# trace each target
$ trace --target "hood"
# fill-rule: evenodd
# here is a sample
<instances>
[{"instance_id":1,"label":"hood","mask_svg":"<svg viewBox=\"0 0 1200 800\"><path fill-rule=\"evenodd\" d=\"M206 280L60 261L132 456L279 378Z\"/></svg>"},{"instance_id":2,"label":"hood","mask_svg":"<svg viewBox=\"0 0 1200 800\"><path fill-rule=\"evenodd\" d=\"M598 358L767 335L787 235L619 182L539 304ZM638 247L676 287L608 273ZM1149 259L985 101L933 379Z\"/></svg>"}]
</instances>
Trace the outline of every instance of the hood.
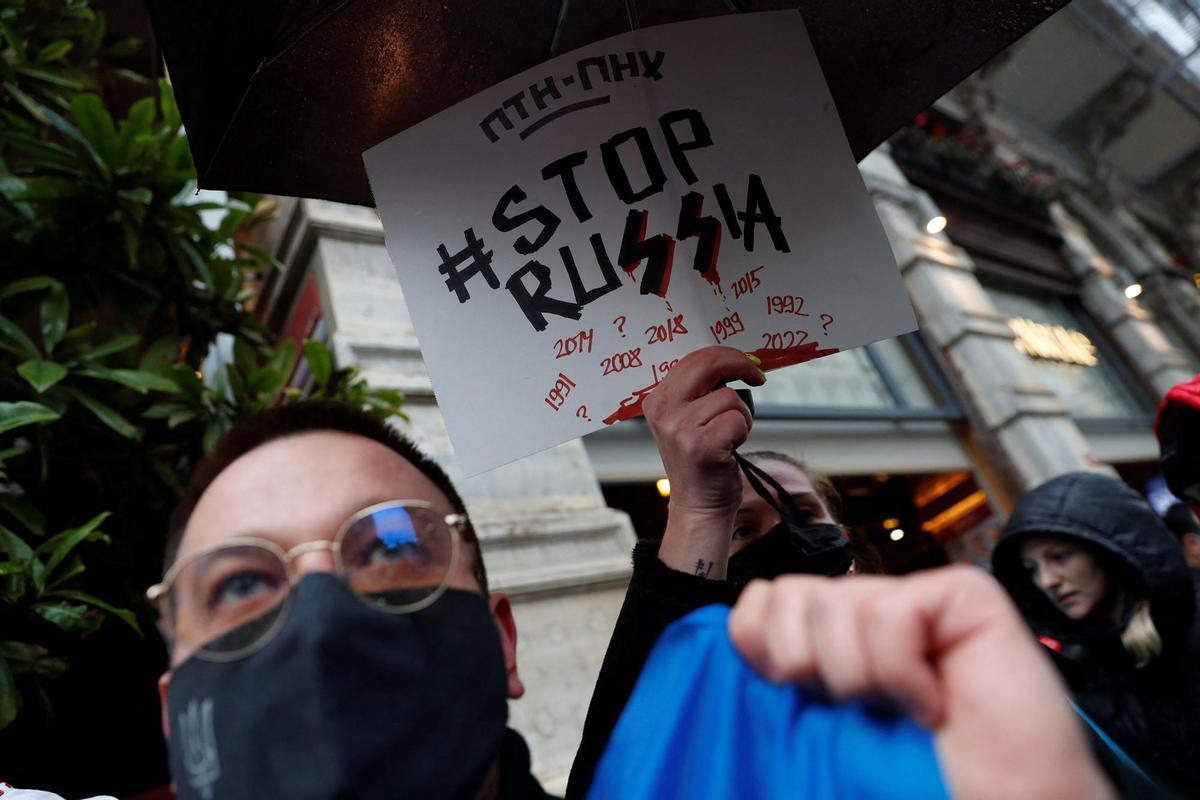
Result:
<instances>
[{"instance_id":1,"label":"hood","mask_svg":"<svg viewBox=\"0 0 1200 800\"><path fill-rule=\"evenodd\" d=\"M1155 424L1155 431L1159 439L1162 470L1171 491L1177 496L1200 508L1200 374L1192 380L1178 384L1169 391L1160 406Z\"/></svg>"},{"instance_id":2,"label":"hood","mask_svg":"<svg viewBox=\"0 0 1200 800\"><path fill-rule=\"evenodd\" d=\"M1107 565L1117 573L1117 579L1136 596L1150 600L1152 615L1161 636L1167 641L1181 642L1192 619L1194 598L1190 574L1176 537L1170 532L1141 495L1120 480L1092 472L1073 472L1053 479L1026 494L1014 510L993 553L993 571L996 578L1005 586L1037 633L1068 640L1078 640L1081 626L1064 616L1036 586L1020 561L1021 542L1032 535L1057 535L1082 541L1101 551Z\"/></svg>"}]
</instances>

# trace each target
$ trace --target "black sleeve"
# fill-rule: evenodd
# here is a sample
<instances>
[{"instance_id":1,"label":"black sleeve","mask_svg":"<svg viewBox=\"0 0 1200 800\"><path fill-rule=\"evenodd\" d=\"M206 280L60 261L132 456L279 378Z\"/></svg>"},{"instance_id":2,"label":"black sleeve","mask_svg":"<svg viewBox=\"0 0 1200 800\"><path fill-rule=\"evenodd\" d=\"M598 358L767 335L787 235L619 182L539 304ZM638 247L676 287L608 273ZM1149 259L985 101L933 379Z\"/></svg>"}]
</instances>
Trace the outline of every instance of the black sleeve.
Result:
<instances>
[{"instance_id":1,"label":"black sleeve","mask_svg":"<svg viewBox=\"0 0 1200 800\"><path fill-rule=\"evenodd\" d=\"M633 550L633 575L598 676L585 720L581 743L571 770L566 791L566 800L581 800L585 797L610 736L635 686L643 666L660 635L672 622L703 606L714 604L733 605L740 588L724 581L712 580L671 569L658 559L659 541L642 541Z\"/></svg>"}]
</instances>

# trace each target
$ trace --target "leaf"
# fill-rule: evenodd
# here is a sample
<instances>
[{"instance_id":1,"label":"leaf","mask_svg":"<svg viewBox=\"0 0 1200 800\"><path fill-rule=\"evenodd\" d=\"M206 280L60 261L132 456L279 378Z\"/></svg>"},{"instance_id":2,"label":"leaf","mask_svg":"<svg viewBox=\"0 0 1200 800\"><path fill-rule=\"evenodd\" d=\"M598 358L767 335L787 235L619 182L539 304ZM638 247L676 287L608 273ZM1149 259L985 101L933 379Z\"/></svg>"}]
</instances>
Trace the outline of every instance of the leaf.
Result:
<instances>
[{"instance_id":1,"label":"leaf","mask_svg":"<svg viewBox=\"0 0 1200 800\"><path fill-rule=\"evenodd\" d=\"M98 96L93 94L83 94L76 97L71 105L71 113L78 129L106 164L113 164L116 152L116 132L112 118Z\"/></svg>"},{"instance_id":2,"label":"leaf","mask_svg":"<svg viewBox=\"0 0 1200 800\"><path fill-rule=\"evenodd\" d=\"M140 440L142 433L140 429L133 425L119 413L108 406L80 391L67 387L70 394L102 422L123 437L134 440Z\"/></svg>"},{"instance_id":3,"label":"leaf","mask_svg":"<svg viewBox=\"0 0 1200 800\"><path fill-rule=\"evenodd\" d=\"M282 387L284 382L284 376L276 370L269 367L261 367L253 370L247 378L247 389L252 393L268 401L272 400Z\"/></svg>"},{"instance_id":4,"label":"leaf","mask_svg":"<svg viewBox=\"0 0 1200 800\"><path fill-rule=\"evenodd\" d=\"M282 261L266 251L256 246L243 243L239 243L239 248L249 253L262 264L270 266L281 271L285 270L286 268Z\"/></svg>"},{"instance_id":5,"label":"leaf","mask_svg":"<svg viewBox=\"0 0 1200 800\"><path fill-rule=\"evenodd\" d=\"M239 337L234 340L233 349L234 363L239 371L243 374L248 374L257 367L258 356L254 346L244 338Z\"/></svg>"},{"instance_id":6,"label":"leaf","mask_svg":"<svg viewBox=\"0 0 1200 800\"><path fill-rule=\"evenodd\" d=\"M7 660L14 674L30 673L43 677L56 677L65 672L67 666L65 660L48 656L45 647L15 641L0 641L0 659Z\"/></svg>"},{"instance_id":7,"label":"leaf","mask_svg":"<svg viewBox=\"0 0 1200 800\"><path fill-rule=\"evenodd\" d=\"M119 164L130 164L133 145L137 138L149 134L156 111L155 99L147 97L138 101L131 106L126 118L120 125L117 142L117 158Z\"/></svg>"},{"instance_id":8,"label":"leaf","mask_svg":"<svg viewBox=\"0 0 1200 800\"><path fill-rule=\"evenodd\" d=\"M116 337L82 354L80 358L85 361L94 361L127 349L139 343L142 338L137 334L124 334Z\"/></svg>"},{"instance_id":9,"label":"leaf","mask_svg":"<svg viewBox=\"0 0 1200 800\"><path fill-rule=\"evenodd\" d=\"M51 115L48 110L34 100L14 84L6 81L3 85L4 89L36 120L43 125L51 125Z\"/></svg>"},{"instance_id":10,"label":"leaf","mask_svg":"<svg viewBox=\"0 0 1200 800\"><path fill-rule=\"evenodd\" d=\"M16 68L16 72L21 75L75 91L82 91L85 87L83 82L54 71L35 67L24 66Z\"/></svg>"},{"instance_id":11,"label":"leaf","mask_svg":"<svg viewBox=\"0 0 1200 800\"><path fill-rule=\"evenodd\" d=\"M4 728L13 722L17 715L20 705L21 698L16 686L13 674L6 660L0 657L0 729Z\"/></svg>"},{"instance_id":12,"label":"leaf","mask_svg":"<svg viewBox=\"0 0 1200 800\"><path fill-rule=\"evenodd\" d=\"M44 517L39 509L26 499L10 494L0 493L0 506L20 522L29 531L38 536L45 535L45 524Z\"/></svg>"},{"instance_id":13,"label":"leaf","mask_svg":"<svg viewBox=\"0 0 1200 800\"><path fill-rule=\"evenodd\" d=\"M0 562L0 575L20 574L24 572L26 567L23 563L15 561L7 561L3 562Z\"/></svg>"},{"instance_id":14,"label":"leaf","mask_svg":"<svg viewBox=\"0 0 1200 800\"><path fill-rule=\"evenodd\" d=\"M0 402L0 433L27 425L53 421L59 418L60 414L41 404L28 401L19 401L17 402Z\"/></svg>"},{"instance_id":15,"label":"leaf","mask_svg":"<svg viewBox=\"0 0 1200 800\"><path fill-rule=\"evenodd\" d=\"M75 374L109 381L121 384L142 394L152 391L159 391L171 393L179 393L179 387L174 381L156 373L142 370L126 369L110 369L98 366L94 366L76 370Z\"/></svg>"},{"instance_id":16,"label":"leaf","mask_svg":"<svg viewBox=\"0 0 1200 800\"><path fill-rule=\"evenodd\" d=\"M49 558L45 562L45 567L47 578L52 578L54 570L71 552L74 548L84 541L95 540L103 538L103 533L96 529L112 514L106 511L97 515L83 525L60 533L52 537L42 544L34 551L36 556L40 557L48 554Z\"/></svg>"},{"instance_id":17,"label":"leaf","mask_svg":"<svg viewBox=\"0 0 1200 800\"><path fill-rule=\"evenodd\" d=\"M279 372L285 380L291 376L298 360L298 354L296 343L292 340L288 339L278 345L269 359L267 366Z\"/></svg>"},{"instance_id":18,"label":"leaf","mask_svg":"<svg viewBox=\"0 0 1200 800\"><path fill-rule=\"evenodd\" d=\"M56 589L66 583L73 578L86 571L86 568L77 552L70 556L47 586L48 589Z\"/></svg>"},{"instance_id":19,"label":"leaf","mask_svg":"<svg viewBox=\"0 0 1200 800\"><path fill-rule=\"evenodd\" d=\"M38 358L40 354L34 342L14 323L6 317L0 314L0 348L15 354L34 359Z\"/></svg>"},{"instance_id":20,"label":"leaf","mask_svg":"<svg viewBox=\"0 0 1200 800\"><path fill-rule=\"evenodd\" d=\"M25 62L28 57L25 45L21 37L15 28L7 21L0 19L0 31L3 35L9 46L14 52L18 61Z\"/></svg>"},{"instance_id":21,"label":"leaf","mask_svg":"<svg viewBox=\"0 0 1200 800\"><path fill-rule=\"evenodd\" d=\"M181 425L196 418L196 412L191 410L173 412L168 418L168 428L172 430Z\"/></svg>"},{"instance_id":22,"label":"leaf","mask_svg":"<svg viewBox=\"0 0 1200 800\"><path fill-rule=\"evenodd\" d=\"M54 596L78 601L101 609L119 618L141 636L141 630L132 611L118 608L98 598L86 593L72 590L61 590L53 592Z\"/></svg>"},{"instance_id":23,"label":"leaf","mask_svg":"<svg viewBox=\"0 0 1200 800\"><path fill-rule=\"evenodd\" d=\"M48 389L60 381L67 375L68 371L63 365L48 361L40 360L28 360L17 366L16 370L35 390L39 394L43 393Z\"/></svg>"},{"instance_id":24,"label":"leaf","mask_svg":"<svg viewBox=\"0 0 1200 800\"><path fill-rule=\"evenodd\" d=\"M171 86L167 80L160 78L159 83L160 94L159 99L164 124L169 131L177 131L181 126L181 119Z\"/></svg>"},{"instance_id":25,"label":"leaf","mask_svg":"<svg viewBox=\"0 0 1200 800\"><path fill-rule=\"evenodd\" d=\"M57 113L42 106L41 113L45 123L53 127L69 140L78 146L79 150L88 157L100 177L106 182L111 181L112 177L111 169L87 137L74 125Z\"/></svg>"},{"instance_id":26,"label":"leaf","mask_svg":"<svg viewBox=\"0 0 1200 800\"><path fill-rule=\"evenodd\" d=\"M50 176L27 177L24 181L24 188L14 199L27 202L44 201L56 201L75 196L80 193L81 188L77 180L71 180L66 178Z\"/></svg>"},{"instance_id":27,"label":"leaf","mask_svg":"<svg viewBox=\"0 0 1200 800\"><path fill-rule=\"evenodd\" d=\"M32 548L13 532L0 525L0 552L8 553L11 558L21 562L29 562L34 556Z\"/></svg>"},{"instance_id":28,"label":"leaf","mask_svg":"<svg viewBox=\"0 0 1200 800\"><path fill-rule=\"evenodd\" d=\"M138 54L143 45L142 40L132 37L117 42L107 48L107 54L110 59L125 59Z\"/></svg>"},{"instance_id":29,"label":"leaf","mask_svg":"<svg viewBox=\"0 0 1200 800\"><path fill-rule=\"evenodd\" d=\"M99 618L87 616L88 609L87 605L77 605L66 603L37 602L31 606L32 611L67 632L91 632L97 630L101 622Z\"/></svg>"},{"instance_id":30,"label":"leaf","mask_svg":"<svg viewBox=\"0 0 1200 800\"><path fill-rule=\"evenodd\" d=\"M117 194L119 198L135 203L143 205L150 205L153 201L153 194L150 189L143 187L137 187L135 188L119 190Z\"/></svg>"},{"instance_id":31,"label":"leaf","mask_svg":"<svg viewBox=\"0 0 1200 800\"><path fill-rule=\"evenodd\" d=\"M210 421L206 429L202 442L202 448L204 453L209 453L215 445L216 441L226 432L231 429L233 424L231 420L225 417L216 417Z\"/></svg>"},{"instance_id":32,"label":"leaf","mask_svg":"<svg viewBox=\"0 0 1200 800\"><path fill-rule=\"evenodd\" d=\"M138 367L142 370L160 372L179 361L181 351L179 339L169 336L164 336L157 339L146 348Z\"/></svg>"},{"instance_id":33,"label":"leaf","mask_svg":"<svg viewBox=\"0 0 1200 800\"><path fill-rule=\"evenodd\" d=\"M0 288L0 301L16 295L28 292L63 287L60 281L47 276L32 276L8 284Z\"/></svg>"},{"instance_id":34,"label":"leaf","mask_svg":"<svg viewBox=\"0 0 1200 800\"><path fill-rule=\"evenodd\" d=\"M303 350L305 359L319 387L328 383L332 372L332 359L328 348L324 343L317 340L307 339L303 341Z\"/></svg>"},{"instance_id":35,"label":"leaf","mask_svg":"<svg viewBox=\"0 0 1200 800\"><path fill-rule=\"evenodd\" d=\"M182 403L156 403L143 412L142 416L146 418L155 419L163 419L184 411L192 411L191 407Z\"/></svg>"},{"instance_id":36,"label":"leaf","mask_svg":"<svg viewBox=\"0 0 1200 800\"><path fill-rule=\"evenodd\" d=\"M67 329L69 320L69 298L64 288L60 285L51 289L41 307L41 326L43 345L47 354L53 353L54 349L61 340Z\"/></svg>"},{"instance_id":37,"label":"leaf","mask_svg":"<svg viewBox=\"0 0 1200 800\"><path fill-rule=\"evenodd\" d=\"M43 46L34 60L40 64L44 64L59 60L72 50L73 44L70 40L60 39Z\"/></svg>"}]
</instances>

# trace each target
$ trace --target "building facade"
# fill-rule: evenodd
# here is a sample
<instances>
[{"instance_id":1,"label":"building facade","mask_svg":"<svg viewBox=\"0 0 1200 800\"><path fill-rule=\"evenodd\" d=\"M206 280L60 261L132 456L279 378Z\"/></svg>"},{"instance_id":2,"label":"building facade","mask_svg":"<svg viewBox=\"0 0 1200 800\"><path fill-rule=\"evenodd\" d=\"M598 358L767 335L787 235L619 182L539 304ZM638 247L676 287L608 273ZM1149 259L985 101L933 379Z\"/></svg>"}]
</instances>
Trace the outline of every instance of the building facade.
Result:
<instances>
[{"instance_id":1,"label":"building facade","mask_svg":"<svg viewBox=\"0 0 1200 800\"><path fill-rule=\"evenodd\" d=\"M774 373L755 395L758 418L748 448L786 452L833 478L845 501L845 523L875 548L887 570L901 572L953 559L984 561L1003 517L1022 492L1066 470L1087 469L1116 473L1140 490L1156 471L1157 447L1150 427L1156 403L1168 387L1200 371L1200 308L1192 227L1200 152L1200 107L1196 95L1200 17L1168 0L1078 0L979 72L860 165L919 320L920 332ZM406 392L409 421L397 423L446 467L460 487L482 539L492 585L512 596L519 629L519 664L529 695L511 705L512 722L530 741L536 772L552 790L564 785L596 674L622 600L634 541L661 531L666 502L654 484L664 471L645 423L635 419L480 476L461 480L377 216L372 210L317 201L285 199L265 242L286 266L265 284L258 306L266 323L288 336L327 339L340 364L356 363L373 384ZM486 408L488 387L480 387L479 405Z\"/></svg>"}]
</instances>

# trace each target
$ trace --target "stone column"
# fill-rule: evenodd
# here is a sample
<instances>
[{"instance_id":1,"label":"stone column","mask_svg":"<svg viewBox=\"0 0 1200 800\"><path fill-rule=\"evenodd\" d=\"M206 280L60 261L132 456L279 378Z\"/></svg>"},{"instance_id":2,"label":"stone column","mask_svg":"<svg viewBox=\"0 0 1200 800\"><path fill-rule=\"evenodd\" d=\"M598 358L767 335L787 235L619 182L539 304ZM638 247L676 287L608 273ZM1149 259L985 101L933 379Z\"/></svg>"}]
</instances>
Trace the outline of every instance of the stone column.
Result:
<instances>
[{"instance_id":1,"label":"stone column","mask_svg":"<svg viewBox=\"0 0 1200 800\"><path fill-rule=\"evenodd\" d=\"M1003 483L1002 503L1055 476L1071 470L1110 470L1096 460L1060 398L1044 384L1026 356L1016 349L1014 334L975 275L975 267L968 254L941 234L931 236L918 224L917 211L922 192L910 184L883 147L859 164L899 265L925 339L956 386L972 425L973 447Z\"/></svg>"},{"instance_id":2,"label":"stone column","mask_svg":"<svg viewBox=\"0 0 1200 800\"><path fill-rule=\"evenodd\" d=\"M457 467L394 267L385 249L381 224L372 209L311 200L286 200L268 237L268 244L287 267L267 299L266 318L278 325L286 316L297 287L311 274L316 277L325 324L338 365L357 364L373 385L404 391L409 422L395 422L446 468L462 494L481 539L492 590L506 592L513 601L518 627L518 668L527 688L526 698L510 704L511 722L529 741L535 772L550 790L561 791L578 743L584 714L627 584L635 535L627 515L606 506L581 441L576 440L477 477L463 478ZM486 413L489 393L499 387L479 386L480 413Z\"/></svg>"},{"instance_id":3,"label":"stone column","mask_svg":"<svg viewBox=\"0 0 1200 800\"><path fill-rule=\"evenodd\" d=\"M1174 265L1169 255L1158 241L1132 213L1120 206L1106 211L1081 193L1075 191L1066 198L1066 212L1078 222L1070 228L1076 230L1080 221L1086 224L1090 244L1098 244L1103 252L1120 263L1143 287L1143 293L1137 300L1141 307L1150 311L1159 319L1169 322L1187 346L1200 358L1200 293L1191 276ZM1081 251L1084 262L1090 257L1086 246Z\"/></svg>"},{"instance_id":4,"label":"stone column","mask_svg":"<svg viewBox=\"0 0 1200 800\"><path fill-rule=\"evenodd\" d=\"M1084 226L1067 212L1061 204L1056 203L1051 206L1052 219L1063 238L1063 252L1080 283L1082 304L1111 336L1128 364L1153 391L1160 398L1175 384L1193 376L1187 360L1166 337L1147 311L1136 300L1127 298L1115 282L1113 265L1102 256L1090 239Z\"/></svg>"}]
</instances>

